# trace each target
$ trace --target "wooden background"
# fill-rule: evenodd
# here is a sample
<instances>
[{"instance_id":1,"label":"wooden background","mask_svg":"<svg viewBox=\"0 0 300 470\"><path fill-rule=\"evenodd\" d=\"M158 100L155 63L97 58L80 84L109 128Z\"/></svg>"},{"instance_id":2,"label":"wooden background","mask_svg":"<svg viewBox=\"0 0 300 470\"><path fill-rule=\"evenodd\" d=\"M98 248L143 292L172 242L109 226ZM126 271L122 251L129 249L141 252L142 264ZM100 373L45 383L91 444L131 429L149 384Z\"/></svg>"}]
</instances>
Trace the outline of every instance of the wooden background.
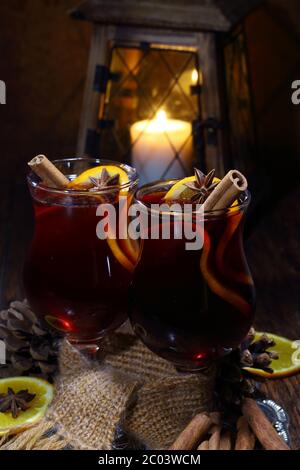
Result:
<instances>
[{"instance_id":1,"label":"wooden background","mask_svg":"<svg viewBox=\"0 0 300 470\"><path fill-rule=\"evenodd\" d=\"M27 246L31 237L33 222L30 202L24 181L26 162L36 154L45 152L50 158L75 155L76 142L91 30L89 24L68 19L67 10L78 3L73 0L2 0L0 4L0 79L5 81L7 86L7 104L0 107L0 307L6 307L11 300L23 297L22 282L22 267ZM291 104L291 81L300 78L300 5L298 0L273 0L251 14L245 23L249 56L256 128L260 150L256 158L257 180L261 182L255 196L260 203L255 223L248 234L247 249L257 288L257 326L294 338L300 338L300 303L299 292L300 250L299 241L300 225L299 198L300 108ZM293 443L294 447L300 447L300 430L299 378L295 377L267 385L269 395L273 396L287 408L291 418Z\"/></svg>"}]
</instances>

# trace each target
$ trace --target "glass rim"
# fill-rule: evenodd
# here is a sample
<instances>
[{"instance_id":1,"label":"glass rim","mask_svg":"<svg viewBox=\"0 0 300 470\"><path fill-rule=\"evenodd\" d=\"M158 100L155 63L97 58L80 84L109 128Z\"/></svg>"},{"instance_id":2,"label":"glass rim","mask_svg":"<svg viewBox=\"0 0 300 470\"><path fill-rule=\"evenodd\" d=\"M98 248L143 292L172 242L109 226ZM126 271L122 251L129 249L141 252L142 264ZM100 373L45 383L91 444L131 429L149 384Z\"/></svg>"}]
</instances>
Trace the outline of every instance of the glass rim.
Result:
<instances>
[{"instance_id":1,"label":"glass rim","mask_svg":"<svg viewBox=\"0 0 300 470\"><path fill-rule=\"evenodd\" d=\"M109 159L88 157L82 156L84 157L67 157L56 159L51 161L54 165L57 163L63 163L79 161L83 161L104 164L114 165L124 169L129 177L129 181L120 185L111 185L101 189L90 191L87 189L65 189L50 187L43 184L41 180L39 181L34 181L35 178L40 178L31 170L29 171L26 177L29 185L47 192L52 193L63 195L74 196L87 196L87 194L93 195L102 194L115 191L117 189L121 190L128 189L136 185L137 185L139 177L136 169L127 164L121 162L117 162Z\"/></svg>"},{"instance_id":2,"label":"glass rim","mask_svg":"<svg viewBox=\"0 0 300 470\"><path fill-rule=\"evenodd\" d=\"M225 208L208 210L204 210L203 215L208 218L219 218L224 217L231 216L246 209L249 205L251 201L251 192L247 189L241 193L238 198L238 204ZM156 181L149 183L145 184L139 188L136 192L134 196L134 201L144 208L149 213L154 213L162 215L170 215L174 217L184 214L182 210L162 210L152 209L151 207L141 200L138 197L139 192L149 188L162 186L163 184L180 181L180 178L177 179L163 180ZM199 210L194 209L186 213L195 215L199 214ZM191 205L191 203L183 203L183 208L185 204ZM171 203L176 205L176 200ZM160 204L166 204L165 202Z\"/></svg>"}]
</instances>

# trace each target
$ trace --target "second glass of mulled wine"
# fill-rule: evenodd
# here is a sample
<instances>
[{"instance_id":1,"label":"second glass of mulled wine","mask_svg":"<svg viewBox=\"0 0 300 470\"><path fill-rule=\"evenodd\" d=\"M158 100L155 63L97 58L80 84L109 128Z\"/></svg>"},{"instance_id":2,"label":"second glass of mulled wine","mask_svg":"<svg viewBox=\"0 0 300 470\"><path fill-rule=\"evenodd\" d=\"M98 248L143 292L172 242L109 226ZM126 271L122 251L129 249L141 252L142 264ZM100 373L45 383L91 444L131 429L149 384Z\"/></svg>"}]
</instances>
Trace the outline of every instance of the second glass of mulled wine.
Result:
<instances>
[{"instance_id":1,"label":"second glass of mulled wine","mask_svg":"<svg viewBox=\"0 0 300 470\"><path fill-rule=\"evenodd\" d=\"M136 201L147 220L146 226L140 228L143 233L143 247L139 262L135 270L130 289L130 308L129 315L135 332L152 351L172 362L179 368L191 371L200 369L225 354L238 345L247 333L253 321L255 298L254 286L245 256L243 245L243 224L250 197L249 191L243 192L233 206L228 209L203 212L199 220L196 216L196 210L189 215L189 225L202 236L202 246L198 249L187 249L186 237L178 237L177 220L179 215L173 210L168 213L168 208L160 212L152 205L161 203L175 181L168 181L145 185L137 191ZM162 235L165 223L170 225L170 238L165 240ZM154 230L150 220L155 210L158 227ZM155 231L156 237L151 236Z\"/></svg>"}]
</instances>

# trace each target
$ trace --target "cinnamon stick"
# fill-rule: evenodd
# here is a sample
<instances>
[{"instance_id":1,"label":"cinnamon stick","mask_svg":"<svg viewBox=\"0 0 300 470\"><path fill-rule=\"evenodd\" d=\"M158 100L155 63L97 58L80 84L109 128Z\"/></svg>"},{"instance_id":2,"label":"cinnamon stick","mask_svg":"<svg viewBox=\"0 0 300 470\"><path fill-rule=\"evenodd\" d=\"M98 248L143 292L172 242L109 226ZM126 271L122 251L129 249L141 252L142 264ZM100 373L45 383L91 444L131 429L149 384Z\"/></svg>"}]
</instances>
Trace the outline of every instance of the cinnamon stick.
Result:
<instances>
[{"instance_id":1,"label":"cinnamon stick","mask_svg":"<svg viewBox=\"0 0 300 470\"><path fill-rule=\"evenodd\" d=\"M213 424L218 425L221 423L221 417L220 412L216 412L217 411L213 412L210 412L209 415L211 417Z\"/></svg>"},{"instance_id":2,"label":"cinnamon stick","mask_svg":"<svg viewBox=\"0 0 300 470\"><path fill-rule=\"evenodd\" d=\"M63 189L68 185L69 181L63 173L44 155L38 155L28 162L28 164L32 171L38 175L46 186L53 188Z\"/></svg>"},{"instance_id":3,"label":"cinnamon stick","mask_svg":"<svg viewBox=\"0 0 300 470\"><path fill-rule=\"evenodd\" d=\"M197 450L210 450L209 447L209 442L210 441L206 440L204 441L198 446Z\"/></svg>"},{"instance_id":4,"label":"cinnamon stick","mask_svg":"<svg viewBox=\"0 0 300 470\"><path fill-rule=\"evenodd\" d=\"M240 194L242 192L246 190L248 185L245 176L237 170L230 170L214 189L208 197L204 203L204 211L217 210L227 208L231 206L231 205Z\"/></svg>"},{"instance_id":5,"label":"cinnamon stick","mask_svg":"<svg viewBox=\"0 0 300 470\"><path fill-rule=\"evenodd\" d=\"M227 430L221 434L220 441L220 445L219 449L222 450L231 450L231 434L229 430Z\"/></svg>"},{"instance_id":6,"label":"cinnamon stick","mask_svg":"<svg viewBox=\"0 0 300 470\"><path fill-rule=\"evenodd\" d=\"M216 425L214 425L211 429L211 436L209 440L209 450L219 450L220 448L220 436L221 430L220 426Z\"/></svg>"},{"instance_id":7,"label":"cinnamon stick","mask_svg":"<svg viewBox=\"0 0 300 470\"><path fill-rule=\"evenodd\" d=\"M203 412L203 413L198 414L191 420L183 431L179 435L175 441L170 447L170 450L191 450L195 449L202 439L204 438L212 424L212 419L207 413Z\"/></svg>"},{"instance_id":8,"label":"cinnamon stick","mask_svg":"<svg viewBox=\"0 0 300 470\"><path fill-rule=\"evenodd\" d=\"M250 427L255 435L262 445L266 450L291 450L288 446L278 434L270 422L254 400L249 398L244 398L242 405L242 411Z\"/></svg>"},{"instance_id":9,"label":"cinnamon stick","mask_svg":"<svg viewBox=\"0 0 300 470\"><path fill-rule=\"evenodd\" d=\"M255 445L255 437L248 424L248 422L244 416L242 416L238 419L237 424L237 434L235 446L235 450L253 450Z\"/></svg>"}]
</instances>

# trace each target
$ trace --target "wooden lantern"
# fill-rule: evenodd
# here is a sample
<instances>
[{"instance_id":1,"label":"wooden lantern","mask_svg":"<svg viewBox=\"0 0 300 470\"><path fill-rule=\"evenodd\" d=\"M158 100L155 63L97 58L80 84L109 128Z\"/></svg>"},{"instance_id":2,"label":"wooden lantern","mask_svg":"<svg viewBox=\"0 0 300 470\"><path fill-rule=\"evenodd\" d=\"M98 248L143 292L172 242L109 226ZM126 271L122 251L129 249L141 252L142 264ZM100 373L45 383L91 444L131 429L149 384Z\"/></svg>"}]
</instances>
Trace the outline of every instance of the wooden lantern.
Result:
<instances>
[{"instance_id":1,"label":"wooden lantern","mask_svg":"<svg viewBox=\"0 0 300 470\"><path fill-rule=\"evenodd\" d=\"M172 0L86 0L70 13L73 18L94 22L78 142L78 153L130 162L137 167L142 182L163 178L180 177L191 174L194 164L204 171L215 168L218 175L222 176L229 165L236 164L243 170L242 159L252 145L253 135L251 119L251 106L247 75L247 67L243 49L242 30L236 27L250 10L259 4L260 0Z\"/></svg>"}]
</instances>

